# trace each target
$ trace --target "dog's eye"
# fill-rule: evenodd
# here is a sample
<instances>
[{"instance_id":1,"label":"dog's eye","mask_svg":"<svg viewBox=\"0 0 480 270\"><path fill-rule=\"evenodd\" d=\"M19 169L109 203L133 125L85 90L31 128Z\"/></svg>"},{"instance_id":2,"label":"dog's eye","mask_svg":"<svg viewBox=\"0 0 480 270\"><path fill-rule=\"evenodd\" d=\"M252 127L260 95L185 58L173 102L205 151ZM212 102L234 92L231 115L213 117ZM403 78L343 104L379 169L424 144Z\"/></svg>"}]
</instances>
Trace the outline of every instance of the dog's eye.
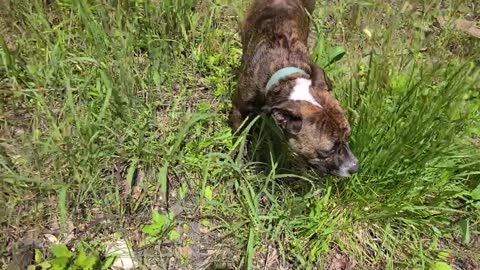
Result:
<instances>
[{"instance_id":1,"label":"dog's eye","mask_svg":"<svg viewBox=\"0 0 480 270\"><path fill-rule=\"evenodd\" d=\"M330 150L326 151L319 151L318 154L321 158L327 158L334 154L336 150L335 146L334 148L333 146Z\"/></svg>"}]
</instances>

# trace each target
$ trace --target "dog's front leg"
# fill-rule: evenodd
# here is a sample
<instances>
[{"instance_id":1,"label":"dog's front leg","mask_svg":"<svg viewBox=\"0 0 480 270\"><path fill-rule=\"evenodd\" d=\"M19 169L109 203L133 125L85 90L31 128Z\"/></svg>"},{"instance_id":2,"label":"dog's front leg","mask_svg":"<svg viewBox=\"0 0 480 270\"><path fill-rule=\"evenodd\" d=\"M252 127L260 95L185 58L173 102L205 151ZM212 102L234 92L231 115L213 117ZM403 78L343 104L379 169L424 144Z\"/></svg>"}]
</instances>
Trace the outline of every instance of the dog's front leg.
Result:
<instances>
[{"instance_id":1,"label":"dog's front leg","mask_svg":"<svg viewBox=\"0 0 480 270\"><path fill-rule=\"evenodd\" d=\"M232 129L234 133L233 139L233 143L237 143L242 134L244 130L249 124L258 112L254 110L254 106L251 105L247 102L241 102L241 105L238 105L234 100L233 104L232 109L230 116L230 121ZM239 151L243 153L242 156L246 158L248 151L247 143L246 145L245 143L243 148L241 148L242 143L233 150L231 154L232 158L238 158Z\"/></svg>"},{"instance_id":2,"label":"dog's front leg","mask_svg":"<svg viewBox=\"0 0 480 270\"><path fill-rule=\"evenodd\" d=\"M240 128L241 129L245 127L249 123L244 123L245 119L253 114L257 114L257 111L255 109L255 100L256 96L251 94L254 91L245 91L241 92L238 88L234 95L232 99L232 110L230 116L230 123L233 130L238 136L241 132Z\"/></svg>"},{"instance_id":3,"label":"dog's front leg","mask_svg":"<svg viewBox=\"0 0 480 270\"><path fill-rule=\"evenodd\" d=\"M240 137L242 131L241 130L242 125L246 118L242 113L240 108L234 103L232 109L230 116L230 120L233 133L234 131L233 140L234 145L238 140ZM230 154L233 160L237 159L238 161L238 155L240 151L240 147L236 146L233 150L232 148L231 154ZM244 157L246 153L246 144L242 152Z\"/></svg>"},{"instance_id":4,"label":"dog's front leg","mask_svg":"<svg viewBox=\"0 0 480 270\"><path fill-rule=\"evenodd\" d=\"M230 119L233 131L236 132L237 132L245 119L245 118L242 114L239 108L234 104L231 112Z\"/></svg>"}]
</instances>

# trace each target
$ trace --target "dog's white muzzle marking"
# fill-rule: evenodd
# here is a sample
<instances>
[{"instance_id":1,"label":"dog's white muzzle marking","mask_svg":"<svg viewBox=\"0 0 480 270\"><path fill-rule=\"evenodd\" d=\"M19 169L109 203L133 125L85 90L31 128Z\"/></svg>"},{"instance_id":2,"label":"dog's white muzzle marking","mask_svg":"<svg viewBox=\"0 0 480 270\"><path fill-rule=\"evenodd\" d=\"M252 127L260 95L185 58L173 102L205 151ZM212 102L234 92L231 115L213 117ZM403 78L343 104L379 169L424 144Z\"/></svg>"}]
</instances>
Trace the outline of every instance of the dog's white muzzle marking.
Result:
<instances>
[{"instance_id":1,"label":"dog's white muzzle marking","mask_svg":"<svg viewBox=\"0 0 480 270\"><path fill-rule=\"evenodd\" d=\"M310 91L310 87L312 83L312 81L308 79L303 78L299 78L297 79L296 80L296 84L290 94L289 99L292 100L302 101L306 101L316 106L321 108L322 107L314 98L311 94Z\"/></svg>"}]
</instances>

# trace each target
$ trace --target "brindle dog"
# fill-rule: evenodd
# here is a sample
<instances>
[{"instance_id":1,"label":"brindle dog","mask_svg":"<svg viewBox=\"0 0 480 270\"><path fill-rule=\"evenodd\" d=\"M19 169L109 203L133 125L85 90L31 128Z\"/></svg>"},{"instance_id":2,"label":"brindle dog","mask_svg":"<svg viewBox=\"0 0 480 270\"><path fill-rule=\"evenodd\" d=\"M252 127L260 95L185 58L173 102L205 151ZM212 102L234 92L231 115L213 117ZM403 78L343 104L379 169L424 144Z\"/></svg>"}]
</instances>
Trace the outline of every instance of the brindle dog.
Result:
<instances>
[{"instance_id":1,"label":"brindle dog","mask_svg":"<svg viewBox=\"0 0 480 270\"><path fill-rule=\"evenodd\" d=\"M345 177L359 170L358 160L349 149L348 143L351 131L349 124L339 103L331 93L332 87L331 83L322 69L311 61L307 46L310 20L307 12L312 13L316 0L255 0L248 13L241 30L241 38L243 53L239 70L237 88L233 98L233 106L231 121L235 131L239 128L247 116L264 112L269 113L285 134L288 144L294 153L303 158L311 166L320 172Z\"/></svg>"}]
</instances>

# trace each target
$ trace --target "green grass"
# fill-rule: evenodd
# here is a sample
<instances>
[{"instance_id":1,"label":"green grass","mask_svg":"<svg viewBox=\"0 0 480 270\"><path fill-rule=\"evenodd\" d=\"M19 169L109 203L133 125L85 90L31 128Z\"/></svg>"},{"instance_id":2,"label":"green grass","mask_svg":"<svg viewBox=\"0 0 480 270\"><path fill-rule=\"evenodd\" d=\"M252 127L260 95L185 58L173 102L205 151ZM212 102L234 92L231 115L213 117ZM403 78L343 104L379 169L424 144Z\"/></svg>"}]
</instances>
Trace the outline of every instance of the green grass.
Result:
<instances>
[{"instance_id":1,"label":"green grass","mask_svg":"<svg viewBox=\"0 0 480 270\"><path fill-rule=\"evenodd\" d=\"M456 29L439 27L436 19L441 16L478 21L478 7L467 1L413 1L408 4L391 4L385 1L318 1L312 29L317 40L311 56L324 66L334 82L334 92L346 109L353 130L352 147L361 160L362 172L348 179L322 178L289 155L278 131L269 119L260 116L249 128L252 132L236 141L227 123L231 95L235 85L234 72L241 54L237 28L247 1L194 0L142 1L85 0L35 1L7 1L1 14L0 149L0 264L3 268L23 255L27 265L60 259L59 255L48 251L57 246L45 240L45 234L52 234L75 253L66 252L65 269L86 269L93 261L100 268L112 262L105 250L114 239L126 239L142 265L148 269L187 266L198 270L202 264L233 269L337 269L342 263L358 269L473 269L480 266L479 240L480 206L480 76L479 71L480 41ZM248 152L233 159L230 154L237 145L248 145Z\"/></svg>"}]
</instances>

